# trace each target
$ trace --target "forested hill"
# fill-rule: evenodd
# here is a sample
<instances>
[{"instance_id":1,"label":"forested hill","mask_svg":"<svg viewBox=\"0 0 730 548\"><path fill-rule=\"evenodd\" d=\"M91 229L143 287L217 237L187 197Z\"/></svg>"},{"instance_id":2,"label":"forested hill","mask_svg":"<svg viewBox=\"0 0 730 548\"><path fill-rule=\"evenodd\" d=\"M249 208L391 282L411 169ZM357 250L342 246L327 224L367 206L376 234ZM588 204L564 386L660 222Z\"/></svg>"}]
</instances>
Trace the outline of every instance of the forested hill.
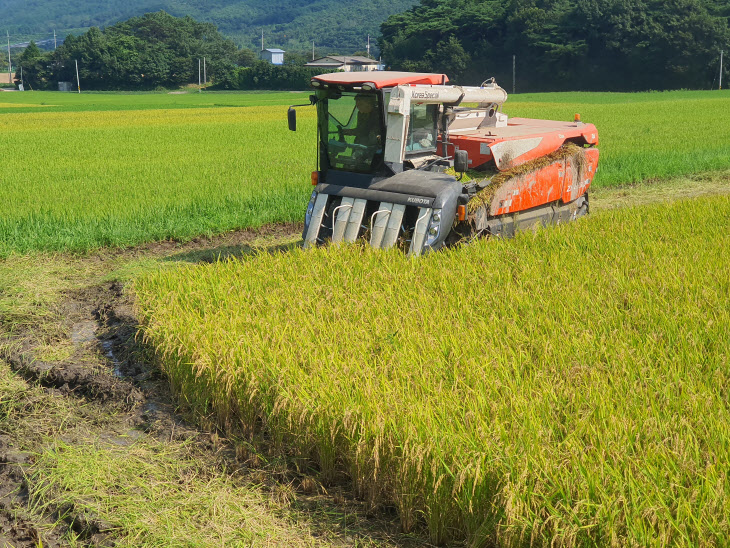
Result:
<instances>
[{"instance_id":1,"label":"forested hill","mask_svg":"<svg viewBox=\"0 0 730 548\"><path fill-rule=\"evenodd\" d=\"M61 37L71 32L78 34L93 26L105 27L143 13L163 10L175 16L191 15L195 20L215 24L221 33L233 39L238 45L260 50L260 30L264 30L266 47L280 47L286 50L311 51L313 40L319 54L338 53L351 53L365 50L368 33L374 47L380 24L390 15L406 10L415 4L417 0L123 0L33 0L0 0L0 11L3 15L2 33L9 30L13 43L52 37L54 28Z\"/></svg>"},{"instance_id":2,"label":"forested hill","mask_svg":"<svg viewBox=\"0 0 730 548\"><path fill-rule=\"evenodd\" d=\"M687 88L706 89L718 86L720 49L730 54L730 2L726 0L421 0L420 4L403 13L392 16L382 25L381 53L393 69L443 71L461 82L476 84L493 75L508 90L512 90L512 64L515 55L517 91L580 90L635 90ZM727 67L722 82L729 82Z\"/></svg>"}]
</instances>

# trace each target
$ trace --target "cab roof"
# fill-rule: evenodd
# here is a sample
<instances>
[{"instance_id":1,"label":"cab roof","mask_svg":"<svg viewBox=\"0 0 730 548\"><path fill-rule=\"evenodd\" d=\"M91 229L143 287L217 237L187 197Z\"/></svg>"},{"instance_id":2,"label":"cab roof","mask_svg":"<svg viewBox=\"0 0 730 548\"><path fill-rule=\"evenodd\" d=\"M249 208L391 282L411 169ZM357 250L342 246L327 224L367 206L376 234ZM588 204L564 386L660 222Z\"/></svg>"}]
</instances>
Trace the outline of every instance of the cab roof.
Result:
<instances>
[{"instance_id":1,"label":"cab roof","mask_svg":"<svg viewBox=\"0 0 730 548\"><path fill-rule=\"evenodd\" d=\"M367 71L365 72L343 72L323 74L313 77L312 82L316 81L325 84L333 85L354 86L360 85L364 83L373 83L375 89L389 88L399 85L415 84L440 85L448 82L448 78L445 74L427 73L400 72L394 71Z\"/></svg>"}]
</instances>

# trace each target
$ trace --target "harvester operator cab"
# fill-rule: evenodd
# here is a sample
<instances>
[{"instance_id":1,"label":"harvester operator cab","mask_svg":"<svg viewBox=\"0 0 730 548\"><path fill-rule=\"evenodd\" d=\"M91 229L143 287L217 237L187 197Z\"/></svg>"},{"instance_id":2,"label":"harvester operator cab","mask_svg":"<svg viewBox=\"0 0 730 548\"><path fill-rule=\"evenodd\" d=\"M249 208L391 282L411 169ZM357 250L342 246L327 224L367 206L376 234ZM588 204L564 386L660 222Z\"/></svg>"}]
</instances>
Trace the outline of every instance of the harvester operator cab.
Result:
<instances>
[{"instance_id":1,"label":"harvester operator cab","mask_svg":"<svg viewBox=\"0 0 730 548\"><path fill-rule=\"evenodd\" d=\"M373 174L383 167L386 126L386 113L392 90L354 91L342 91L330 88L317 90L317 102L320 133L323 137L322 145L326 152L329 167L335 169ZM408 164L412 167L419 165L419 158L431 158L436 154L438 133L439 106L435 104L415 104L411 106L407 132L403 149Z\"/></svg>"},{"instance_id":2,"label":"harvester operator cab","mask_svg":"<svg viewBox=\"0 0 730 548\"><path fill-rule=\"evenodd\" d=\"M322 144L330 168L363 173L373 173L382 162L383 156L384 115L381 94L375 91L371 92L340 91L335 89L317 90L318 125L320 133L323 137Z\"/></svg>"}]
</instances>

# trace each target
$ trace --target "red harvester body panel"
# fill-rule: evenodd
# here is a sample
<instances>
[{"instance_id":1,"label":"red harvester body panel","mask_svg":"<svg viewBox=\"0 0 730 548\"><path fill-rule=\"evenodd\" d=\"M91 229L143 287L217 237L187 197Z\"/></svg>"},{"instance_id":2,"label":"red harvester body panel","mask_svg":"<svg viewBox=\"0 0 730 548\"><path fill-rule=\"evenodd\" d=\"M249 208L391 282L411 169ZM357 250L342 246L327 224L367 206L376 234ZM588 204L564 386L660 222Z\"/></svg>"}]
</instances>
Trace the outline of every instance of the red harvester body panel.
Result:
<instances>
[{"instance_id":1,"label":"red harvester body panel","mask_svg":"<svg viewBox=\"0 0 730 548\"><path fill-rule=\"evenodd\" d=\"M453 146L448 149L449 154L454 155L454 148L468 151L470 167L474 169L491 162L499 171L505 171L546 156L556 151L568 141L581 145L585 144L594 146L598 144L598 132L593 124L519 118L510 118L506 127L491 127L450 132L449 138ZM490 210L490 215L502 215L531 209L560 199L565 203L571 202L584 194L590 186L597 167L599 152L597 148L585 148L586 163L582 180L577 180L581 171L571 164L571 158L559 159L544 167L513 177L496 192Z\"/></svg>"},{"instance_id":2,"label":"red harvester body panel","mask_svg":"<svg viewBox=\"0 0 730 548\"><path fill-rule=\"evenodd\" d=\"M549 154L557 150L568 140L580 144L598 145L598 132L593 124L521 118L510 118L506 127L486 127L473 130L451 131L449 135L451 141L457 148L469 152L470 167L476 168L483 164L493 161L498 170L504 171ZM453 155L453 148L448 152Z\"/></svg>"}]
</instances>

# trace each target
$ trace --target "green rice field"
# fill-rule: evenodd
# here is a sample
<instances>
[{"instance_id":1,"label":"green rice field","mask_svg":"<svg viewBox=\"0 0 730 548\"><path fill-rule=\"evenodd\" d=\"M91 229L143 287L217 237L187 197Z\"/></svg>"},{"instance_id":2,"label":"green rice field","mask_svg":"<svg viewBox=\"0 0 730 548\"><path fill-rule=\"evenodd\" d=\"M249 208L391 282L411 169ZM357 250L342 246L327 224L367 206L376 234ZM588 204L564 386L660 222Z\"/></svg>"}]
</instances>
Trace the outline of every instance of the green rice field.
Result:
<instances>
[{"instance_id":1,"label":"green rice field","mask_svg":"<svg viewBox=\"0 0 730 548\"><path fill-rule=\"evenodd\" d=\"M306 102L306 93L149 93L129 94L24 92L0 94L0 142L3 183L0 187L0 256L37 250L65 250L82 251L105 246L127 246L167 238L181 239L270 223L300 221L309 195L309 172L315 168L314 109L299 108L300 129L296 134L286 131L286 106ZM730 168L730 91L622 94L604 93L514 95L504 108L511 115L570 120L576 111L599 128L601 158L595 186L605 186Z\"/></svg>"},{"instance_id":2,"label":"green rice field","mask_svg":"<svg viewBox=\"0 0 730 548\"><path fill-rule=\"evenodd\" d=\"M375 252L360 245L261 255L249 259L160 271L134 283L145 336L183 401L233 432L262 424L283 449L317 462L325 479L344 472L370 501L390 501L398 508L405 531L423 522L435 543L466 537L473 546L544 544L571 546L718 546L730 539L730 406L730 198L723 196L601 212L569 225L520 234L513 240L479 242L412 261L398 252Z\"/></svg>"},{"instance_id":3,"label":"green rice field","mask_svg":"<svg viewBox=\"0 0 730 548\"><path fill-rule=\"evenodd\" d=\"M109 262L103 283L128 279L136 310L126 321L172 385L181 408L239 443L242 455L264 439L266 455L314 472L324 491L347 483L370 509L396 508L402 530L417 539L474 546L724 546L730 536L730 196L730 91L659 93L570 93L514 95L504 107L509 115L572 121L575 112L599 128L601 154L594 196L618 186L607 203L576 223L521 233L512 240L482 240L412 260L396 250L381 252L358 244L308 250L277 240L267 252L253 252L240 242L163 259L143 250L116 254L102 250L170 239L181 241L274 223L301 222L311 189L309 174L315 167L315 120L313 108L298 108L299 132L286 130L286 107L307 102L307 93L0 93L0 218L1 312L9 333L39 321L49 294L72 295L79 275L66 261ZM105 460L70 446L57 454L38 455L29 486L39 507L96 497L80 464L101 468L94 485L109 495L109 515L124 521L126 533L169 543L180 505L197 501L175 488L175 460L145 468L148 451L140 450L121 470L134 479L138 468L178 498L163 506L169 528L151 527L155 511L138 513L136 491L116 486L115 451ZM191 509L198 520L211 511L226 522L212 542L238 535L227 516L245 516L235 496L211 510L202 502ZM176 532L175 542L195 544L195 522ZM719 195L667 202L663 193L677 198L701 195L702 185L716 185ZM267 520L261 530L275 530L278 545L286 545L287 529ZM263 499L251 498L251 515L266 511ZM229 493L224 479L206 486L214 493ZM621 193L642 182L641 192L623 200ZM99 281L82 290L96 296ZM60 334L66 353L75 347ZM217 257L211 264L182 264ZM693 181L670 188L685 175ZM266 532L252 536L265 544Z\"/></svg>"}]
</instances>

